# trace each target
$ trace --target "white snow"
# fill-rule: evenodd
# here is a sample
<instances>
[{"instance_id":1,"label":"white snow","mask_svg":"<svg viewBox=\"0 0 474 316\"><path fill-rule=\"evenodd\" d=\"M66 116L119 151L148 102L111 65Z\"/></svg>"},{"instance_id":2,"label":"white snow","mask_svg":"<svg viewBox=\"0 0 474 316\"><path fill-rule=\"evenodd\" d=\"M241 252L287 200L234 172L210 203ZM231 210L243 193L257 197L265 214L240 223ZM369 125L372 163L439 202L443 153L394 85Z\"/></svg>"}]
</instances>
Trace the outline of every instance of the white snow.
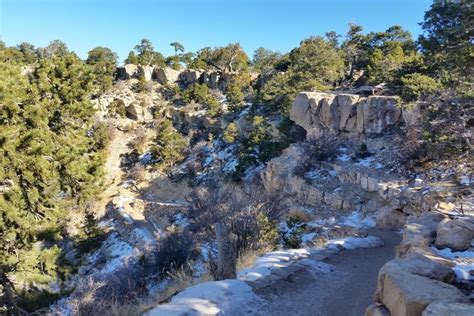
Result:
<instances>
[{"instance_id":1,"label":"white snow","mask_svg":"<svg viewBox=\"0 0 474 316\"><path fill-rule=\"evenodd\" d=\"M367 157L363 159L359 159L355 164L356 165L364 167L370 167L372 163L375 159L372 157Z\"/></svg>"},{"instance_id":2,"label":"white snow","mask_svg":"<svg viewBox=\"0 0 474 316\"><path fill-rule=\"evenodd\" d=\"M302 235L301 239L303 243L307 243L312 241L316 235L316 233L307 233Z\"/></svg>"},{"instance_id":3,"label":"white snow","mask_svg":"<svg viewBox=\"0 0 474 316\"><path fill-rule=\"evenodd\" d=\"M345 154L338 156L337 159L344 162L349 161L351 159L349 155Z\"/></svg>"},{"instance_id":4,"label":"white snow","mask_svg":"<svg viewBox=\"0 0 474 316\"><path fill-rule=\"evenodd\" d=\"M106 241L111 244L108 249L110 252L110 256L114 258L107 262L105 266L99 271L102 273L110 273L116 270L122 266L129 258L133 256L134 252L134 248L126 242L119 240L115 238L110 238Z\"/></svg>"},{"instance_id":5,"label":"white snow","mask_svg":"<svg viewBox=\"0 0 474 316\"><path fill-rule=\"evenodd\" d=\"M138 157L139 163L143 165L147 165L152 163L153 161L153 157L151 153L147 152Z\"/></svg>"},{"instance_id":6,"label":"white snow","mask_svg":"<svg viewBox=\"0 0 474 316\"><path fill-rule=\"evenodd\" d=\"M432 249L437 253L443 257L451 259L456 265L452 268L456 274L457 279L461 280L465 280L474 281L474 276L469 272L474 270L474 251L470 251L456 252L449 248L439 249L433 246Z\"/></svg>"},{"instance_id":7,"label":"white snow","mask_svg":"<svg viewBox=\"0 0 474 316\"><path fill-rule=\"evenodd\" d=\"M349 237L331 240L327 243L329 248L341 247L345 249L349 249L350 250L358 248L371 248L380 247L384 245L382 241L378 238L374 236L368 236L363 238Z\"/></svg>"},{"instance_id":8,"label":"white snow","mask_svg":"<svg viewBox=\"0 0 474 316\"><path fill-rule=\"evenodd\" d=\"M466 186L471 184L472 182L471 177L466 175L464 176L462 176L460 180L460 184L462 185L466 185Z\"/></svg>"},{"instance_id":9,"label":"white snow","mask_svg":"<svg viewBox=\"0 0 474 316\"><path fill-rule=\"evenodd\" d=\"M356 228L371 228L375 227L376 224L374 218L371 216L364 217L360 212L356 211L354 211L348 216L347 216L343 222L344 225L349 226Z\"/></svg>"},{"instance_id":10,"label":"white snow","mask_svg":"<svg viewBox=\"0 0 474 316\"><path fill-rule=\"evenodd\" d=\"M251 314L257 312L254 309L260 300L252 291L251 287L245 282L241 280L222 280L224 281L206 282L190 287L173 297L170 303L158 306L143 315L146 316L167 316L190 315L218 315L229 314L233 315L242 314Z\"/></svg>"},{"instance_id":11,"label":"white snow","mask_svg":"<svg viewBox=\"0 0 474 316\"><path fill-rule=\"evenodd\" d=\"M239 272L237 277L241 280L250 281L254 281L259 279L270 274L272 270L285 267L289 265L293 261L298 259L305 258L311 254L305 249L291 249L287 250L275 251L267 253L256 260L253 267L244 269Z\"/></svg>"},{"instance_id":12,"label":"white snow","mask_svg":"<svg viewBox=\"0 0 474 316\"><path fill-rule=\"evenodd\" d=\"M181 213L177 213L173 218L174 220L174 224L179 225L177 226L185 227L189 225L189 223L187 217L185 217L185 215Z\"/></svg>"}]
</instances>

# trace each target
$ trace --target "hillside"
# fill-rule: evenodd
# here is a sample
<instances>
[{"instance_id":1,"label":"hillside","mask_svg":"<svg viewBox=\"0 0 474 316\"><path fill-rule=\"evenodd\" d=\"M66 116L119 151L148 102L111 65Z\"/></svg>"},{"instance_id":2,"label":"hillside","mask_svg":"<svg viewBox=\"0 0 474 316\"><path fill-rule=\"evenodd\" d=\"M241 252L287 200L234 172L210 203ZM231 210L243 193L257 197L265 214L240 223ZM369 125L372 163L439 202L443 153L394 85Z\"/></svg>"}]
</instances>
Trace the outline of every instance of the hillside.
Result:
<instances>
[{"instance_id":1,"label":"hillside","mask_svg":"<svg viewBox=\"0 0 474 316\"><path fill-rule=\"evenodd\" d=\"M140 41L120 66L113 50L96 46L84 61L58 39L41 49L25 43L10 47L0 43L0 241L0 312L9 315L49 314L58 315L364 315L473 315L474 255L473 102L471 20L473 6L468 2L434 2L422 23L424 33L416 40L400 26L393 26L382 32L363 32L362 27L351 23L345 37L329 31L325 37L310 36L287 54L259 48L250 59L238 42L188 53L180 42L172 42L176 54L164 57L147 38Z\"/></svg>"}]
</instances>

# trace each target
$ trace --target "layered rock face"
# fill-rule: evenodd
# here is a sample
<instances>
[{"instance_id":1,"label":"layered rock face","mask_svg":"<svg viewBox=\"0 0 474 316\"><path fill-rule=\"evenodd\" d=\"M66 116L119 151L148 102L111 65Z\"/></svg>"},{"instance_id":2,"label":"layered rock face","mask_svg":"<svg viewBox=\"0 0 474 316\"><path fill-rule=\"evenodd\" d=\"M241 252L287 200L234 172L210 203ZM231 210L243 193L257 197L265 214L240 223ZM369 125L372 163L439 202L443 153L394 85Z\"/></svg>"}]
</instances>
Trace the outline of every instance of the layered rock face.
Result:
<instances>
[{"instance_id":1,"label":"layered rock face","mask_svg":"<svg viewBox=\"0 0 474 316\"><path fill-rule=\"evenodd\" d=\"M328 132L337 134L342 133L347 133L353 135L367 135L380 134L387 131L392 127L399 125L403 120L398 97L382 96L376 96L362 97L358 95L348 94L334 94L315 92L301 92L297 96L290 113L290 119L305 129L309 135L318 136Z\"/></svg>"}]
</instances>

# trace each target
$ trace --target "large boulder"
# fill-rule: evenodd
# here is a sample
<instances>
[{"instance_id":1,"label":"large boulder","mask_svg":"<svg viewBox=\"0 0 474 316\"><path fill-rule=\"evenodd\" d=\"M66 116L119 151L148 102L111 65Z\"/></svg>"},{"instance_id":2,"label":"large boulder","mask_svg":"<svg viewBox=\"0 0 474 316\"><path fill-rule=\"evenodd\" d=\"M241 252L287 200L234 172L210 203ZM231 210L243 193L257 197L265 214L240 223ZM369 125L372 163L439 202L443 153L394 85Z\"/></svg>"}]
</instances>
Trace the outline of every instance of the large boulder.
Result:
<instances>
[{"instance_id":1,"label":"large boulder","mask_svg":"<svg viewBox=\"0 0 474 316\"><path fill-rule=\"evenodd\" d=\"M297 167L303 164L304 160L307 158L302 147L296 145L292 145L285 150L281 156L274 158L268 162L266 168L261 174L262 182L267 192L278 192L283 191L288 193L289 190L293 191L296 185L294 182L294 172ZM298 185L302 184L299 181Z\"/></svg>"},{"instance_id":2,"label":"large boulder","mask_svg":"<svg viewBox=\"0 0 474 316\"><path fill-rule=\"evenodd\" d=\"M138 66L133 64L126 64L125 66L117 68L117 79L122 80L129 80L129 79L138 77Z\"/></svg>"},{"instance_id":3,"label":"large boulder","mask_svg":"<svg viewBox=\"0 0 474 316\"><path fill-rule=\"evenodd\" d=\"M311 92L301 92L297 96L291 110L290 117L296 124L304 128L309 135L314 135L318 136L324 133L346 133L362 135L380 134L388 130L392 127L397 126L403 122L401 118L401 110L398 105L399 101L398 97L377 96L362 97L354 94L342 94Z\"/></svg>"},{"instance_id":4,"label":"large boulder","mask_svg":"<svg viewBox=\"0 0 474 316\"><path fill-rule=\"evenodd\" d=\"M441 302L436 302L429 304L427 308L423 311L422 316L470 316L474 315L474 304L463 303L440 301Z\"/></svg>"},{"instance_id":5,"label":"large boulder","mask_svg":"<svg viewBox=\"0 0 474 316\"><path fill-rule=\"evenodd\" d=\"M192 84L196 83L199 81L202 74L202 71L196 70L186 70L182 72L181 72L179 76L179 80L182 84L186 86Z\"/></svg>"},{"instance_id":6,"label":"large boulder","mask_svg":"<svg viewBox=\"0 0 474 316\"><path fill-rule=\"evenodd\" d=\"M469 248L474 238L474 224L470 221L459 219L455 219L451 220L447 218L439 223L437 231L436 244L437 247L444 248L448 247L458 251L463 251Z\"/></svg>"},{"instance_id":7,"label":"large boulder","mask_svg":"<svg viewBox=\"0 0 474 316\"><path fill-rule=\"evenodd\" d=\"M168 67L164 68L160 67L155 67L153 71L153 78L161 84L176 83L178 80L181 72Z\"/></svg>"},{"instance_id":8,"label":"large boulder","mask_svg":"<svg viewBox=\"0 0 474 316\"><path fill-rule=\"evenodd\" d=\"M387 207L383 207L375 213L375 219L377 228L384 230L398 230L404 227L406 217L402 211L396 208L389 206L385 206Z\"/></svg>"},{"instance_id":9,"label":"large boulder","mask_svg":"<svg viewBox=\"0 0 474 316\"><path fill-rule=\"evenodd\" d=\"M153 71L153 66L149 66L147 65L145 66L139 65L137 70L138 76L139 77L143 77L146 81L150 81L152 79Z\"/></svg>"},{"instance_id":10,"label":"large boulder","mask_svg":"<svg viewBox=\"0 0 474 316\"><path fill-rule=\"evenodd\" d=\"M376 296L376 300L381 303L389 310L392 315L419 316L429 304L439 301L444 300L452 302L468 302L468 298L458 289L454 286L449 284L410 272L424 272L426 269L432 273L436 272L428 266L422 265L404 260L392 260L383 266L379 273Z\"/></svg>"}]
</instances>

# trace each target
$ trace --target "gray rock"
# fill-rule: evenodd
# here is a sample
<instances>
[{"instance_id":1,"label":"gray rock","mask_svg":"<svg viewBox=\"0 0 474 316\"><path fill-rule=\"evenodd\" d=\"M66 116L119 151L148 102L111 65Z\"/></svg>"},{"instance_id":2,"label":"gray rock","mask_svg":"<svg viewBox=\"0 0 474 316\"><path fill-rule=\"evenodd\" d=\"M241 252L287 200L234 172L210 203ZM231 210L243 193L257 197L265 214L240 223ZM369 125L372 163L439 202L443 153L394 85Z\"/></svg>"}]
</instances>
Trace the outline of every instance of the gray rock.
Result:
<instances>
[{"instance_id":1,"label":"gray rock","mask_svg":"<svg viewBox=\"0 0 474 316\"><path fill-rule=\"evenodd\" d=\"M472 304L454 302L446 301L440 301L429 304L427 308L423 311L422 316L470 316L474 315L474 305Z\"/></svg>"},{"instance_id":2,"label":"gray rock","mask_svg":"<svg viewBox=\"0 0 474 316\"><path fill-rule=\"evenodd\" d=\"M358 95L350 94L338 94L314 92L301 92L297 96L291 110L290 119L305 129L309 135L320 135L326 132L335 133L346 132L357 135L364 134L381 134L393 126L402 125L401 110L398 105L399 101L398 97L376 96L362 97Z\"/></svg>"},{"instance_id":3,"label":"gray rock","mask_svg":"<svg viewBox=\"0 0 474 316\"><path fill-rule=\"evenodd\" d=\"M439 223L437 231L436 246L442 248L448 247L458 251L462 251L466 250L470 247L471 243L474 238L474 224L470 222L465 220L457 219L451 220L446 218Z\"/></svg>"},{"instance_id":4,"label":"gray rock","mask_svg":"<svg viewBox=\"0 0 474 316\"><path fill-rule=\"evenodd\" d=\"M180 71L167 67L165 68L159 67L155 67L153 71L153 78L161 84L175 83L179 80Z\"/></svg>"},{"instance_id":5,"label":"gray rock","mask_svg":"<svg viewBox=\"0 0 474 316\"><path fill-rule=\"evenodd\" d=\"M138 76L139 77L143 77L146 81L150 81L152 79L153 71L153 66L145 66L139 65L137 70Z\"/></svg>"},{"instance_id":6,"label":"gray rock","mask_svg":"<svg viewBox=\"0 0 474 316\"><path fill-rule=\"evenodd\" d=\"M133 64L126 64L125 66L117 68L117 79L122 80L129 80L129 79L138 77L138 66Z\"/></svg>"}]
</instances>

